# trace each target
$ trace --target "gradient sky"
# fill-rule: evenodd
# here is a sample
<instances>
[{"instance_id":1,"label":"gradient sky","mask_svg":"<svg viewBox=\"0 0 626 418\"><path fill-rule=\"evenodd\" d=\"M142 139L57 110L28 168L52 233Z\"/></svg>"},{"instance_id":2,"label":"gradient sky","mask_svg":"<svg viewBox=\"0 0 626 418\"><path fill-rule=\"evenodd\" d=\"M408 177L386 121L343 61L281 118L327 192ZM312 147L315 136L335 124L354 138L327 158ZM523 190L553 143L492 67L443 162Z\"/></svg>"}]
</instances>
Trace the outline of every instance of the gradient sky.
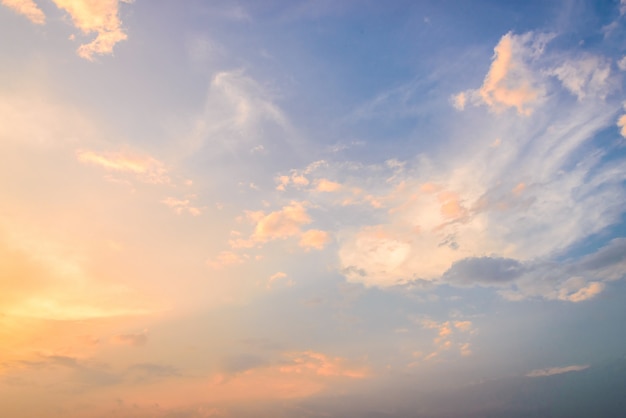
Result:
<instances>
[{"instance_id":1,"label":"gradient sky","mask_svg":"<svg viewBox=\"0 0 626 418\"><path fill-rule=\"evenodd\" d=\"M626 1L404 1L0 0L0 413L8 417L376 417L541 416L613 416L626 381L626 113ZM593 413L600 399L605 413Z\"/></svg>"}]
</instances>

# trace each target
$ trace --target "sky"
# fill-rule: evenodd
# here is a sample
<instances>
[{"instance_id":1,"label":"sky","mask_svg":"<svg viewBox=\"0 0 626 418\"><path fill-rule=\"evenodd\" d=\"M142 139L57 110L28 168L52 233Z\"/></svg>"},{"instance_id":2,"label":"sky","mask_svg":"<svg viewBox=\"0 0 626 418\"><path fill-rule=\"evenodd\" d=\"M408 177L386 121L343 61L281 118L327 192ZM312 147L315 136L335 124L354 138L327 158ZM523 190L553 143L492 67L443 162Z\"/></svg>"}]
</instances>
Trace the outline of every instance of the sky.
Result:
<instances>
[{"instance_id":1,"label":"sky","mask_svg":"<svg viewBox=\"0 0 626 418\"><path fill-rule=\"evenodd\" d=\"M76 0L0 0L0 412L13 418L204 417L576 417L625 415L626 351L626 0L473 1L273 0L252 1Z\"/></svg>"}]
</instances>

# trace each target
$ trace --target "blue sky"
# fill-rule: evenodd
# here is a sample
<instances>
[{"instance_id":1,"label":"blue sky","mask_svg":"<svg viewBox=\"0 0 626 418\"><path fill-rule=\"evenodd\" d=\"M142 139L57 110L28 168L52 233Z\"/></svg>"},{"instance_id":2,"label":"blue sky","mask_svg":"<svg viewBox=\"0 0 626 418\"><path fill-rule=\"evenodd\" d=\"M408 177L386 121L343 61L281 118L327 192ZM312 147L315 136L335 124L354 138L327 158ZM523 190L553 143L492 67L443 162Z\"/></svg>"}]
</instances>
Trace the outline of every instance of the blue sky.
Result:
<instances>
[{"instance_id":1,"label":"blue sky","mask_svg":"<svg viewBox=\"0 0 626 418\"><path fill-rule=\"evenodd\" d=\"M80 0L0 0L0 191L0 408L14 417L405 416L423 417L570 414L599 410L617 416L624 411L612 386L624 381L624 369L626 153L626 105L623 90L626 67L626 3L617 1L470 2L266 1L247 2Z\"/></svg>"}]
</instances>

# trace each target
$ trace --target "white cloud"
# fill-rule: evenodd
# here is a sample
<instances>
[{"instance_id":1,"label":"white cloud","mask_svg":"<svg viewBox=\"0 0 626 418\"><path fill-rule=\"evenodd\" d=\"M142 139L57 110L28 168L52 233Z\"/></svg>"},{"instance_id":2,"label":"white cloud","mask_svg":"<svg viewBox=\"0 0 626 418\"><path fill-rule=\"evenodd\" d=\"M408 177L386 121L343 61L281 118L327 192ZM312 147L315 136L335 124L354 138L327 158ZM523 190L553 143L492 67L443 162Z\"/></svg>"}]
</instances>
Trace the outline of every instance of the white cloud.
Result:
<instances>
[{"instance_id":1,"label":"white cloud","mask_svg":"<svg viewBox=\"0 0 626 418\"><path fill-rule=\"evenodd\" d=\"M554 75L562 82L563 86L573 94L580 100L590 97L604 98L610 89L610 81L611 69L609 61L595 56L588 56L583 58L568 60L547 73Z\"/></svg>"},{"instance_id":2,"label":"white cloud","mask_svg":"<svg viewBox=\"0 0 626 418\"><path fill-rule=\"evenodd\" d=\"M270 148L264 145L264 141L267 136L272 137L274 148L278 139L283 139L287 144L290 136L294 136L292 127L284 113L273 101L269 89L248 76L241 70L219 72L213 77L210 84L204 108L186 142L187 153L197 152L207 142L212 144L214 152L234 152L243 146L248 150L252 149L263 150L268 153Z\"/></svg>"},{"instance_id":3,"label":"white cloud","mask_svg":"<svg viewBox=\"0 0 626 418\"><path fill-rule=\"evenodd\" d=\"M626 178L626 168L622 162L603 160L603 150L593 148L592 140L598 132L612 125L621 104L608 94L618 87L608 79L607 61L601 57L587 57L582 61L595 64L581 69L580 84L573 81L580 73L562 74L563 86L554 83L554 56L542 56L543 46L549 36L528 34L519 36L508 34L501 41L489 75L481 89L467 93L493 108L513 107L525 117L510 113L476 115L451 129L454 140L447 148L450 152L433 157L421 156L408 160L405 169L377 166L351 168L351 182L345 190L361 190L359 196L346 197L345 203L362 206L369 195L373 209L368 216L361 214L358 220L346 219L349 226L338 232L340 268L349 281L384 287L419 279L437 281L456 262L463 260L500 260L506 263L493 263L483 272L460 264L452 270L459 283L511 286L513 282L522 287L513 292L501 291L508 297L541 297L577 301L592 297L602 291L607 274L596 279L590 274L584 274L584 283L575 289L564 290L564 282L573 276L561 269L539 267L543 261L567 250L569 246L619 221L626 199L622 183ZM518 73L521 81L530 80L524 87L537 92L537 101L515 101L528 95L501 96L497 89L515 89L506 80ZM560 69L581 59L559 52ZM542 274L559 277L540 287L537 282ZM574 102L566 98L573 93L585 99ZM337 175L347 176L348 171L342 168Z\"/></svg>"}]
</instances>

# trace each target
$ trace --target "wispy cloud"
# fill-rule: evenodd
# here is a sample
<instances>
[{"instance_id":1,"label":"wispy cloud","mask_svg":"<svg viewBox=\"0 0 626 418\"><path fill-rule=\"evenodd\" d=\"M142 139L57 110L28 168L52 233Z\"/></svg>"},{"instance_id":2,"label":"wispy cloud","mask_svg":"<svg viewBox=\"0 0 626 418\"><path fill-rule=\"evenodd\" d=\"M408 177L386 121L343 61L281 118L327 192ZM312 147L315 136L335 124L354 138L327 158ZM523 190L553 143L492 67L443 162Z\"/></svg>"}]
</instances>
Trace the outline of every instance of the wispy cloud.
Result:
<instances>
[{"instance_id":1,"label":"wispy cloud","mask_svg":"<svg viewBox=\"0 0 626 418\"><path fill-rule=\"evenodd\" d=\"M542 377L549 376L571 372L581 371L589 368L589 365L569 365L571 366L557 367L539 369L533 370L526 375L528 377Z\"/></svg>"},{"instance_id":2,"label":"wispy cloud","mask_svg":"<svg viewBox=\"0 0 626 418\"><path fill-rule=\"evenodd\" d=\"M114 343L132 346L139 347L137 346L142 346L146 344L148 340L148 334L146 329L144 331L137 333L120 334L113 337L112 340Z\"/></svg>"},{"instance_id":3,"label":"wispy cloud","mask_svg":"<svg viewBox=\"0 0 626 418\"><path fill-rule=\"evenodd\" d=\"M76 153L77 158L80 162L98 166L108 171L133 174L141 181L149 183L160 184L169 184L171 181L168 175L168 171L163 163L149 156L126 151L97 153L97 152L85 150L78 150Z\"/></svg>"}]
</instances>

